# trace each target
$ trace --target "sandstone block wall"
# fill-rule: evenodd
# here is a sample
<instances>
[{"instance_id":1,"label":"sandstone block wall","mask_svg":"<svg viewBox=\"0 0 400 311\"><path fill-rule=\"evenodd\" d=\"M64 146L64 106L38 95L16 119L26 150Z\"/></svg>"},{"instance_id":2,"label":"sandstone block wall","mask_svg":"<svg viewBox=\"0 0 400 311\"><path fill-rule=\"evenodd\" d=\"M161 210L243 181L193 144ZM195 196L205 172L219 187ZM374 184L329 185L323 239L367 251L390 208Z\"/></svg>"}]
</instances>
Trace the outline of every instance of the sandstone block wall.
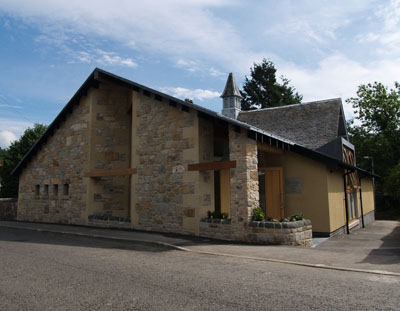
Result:
<instances>
[{"instance_id":1,"label":"sandstone block wall","mask_svg":"<svg viewBox=\"0 0 400 311\"><path fill-rule=\"evenodd\" d=\"M75 105L73 111L52 135L28 164L20 175L19 183L18 220L64 223L79 224L85 224L87 217L86 204L87 188L87 179L83 178L84 171L88 168L90 107L92 88L86 96L82 97L79 105ZM68 185L68 195L63 195L64 185Z\"/></svg>"},{"instance_id":2,"label":"sandstone block wall","mask_svg":"<svg viewBox=\"0 0 400 311\"><path fill-rule=\"evenodd\" d=\"M251 219L253 207L259 204L258 172L257 147L256 141L247 137L246 131L242 129L240 133L236 132L231 124L229 127L229 138L230 160L236 160L236 168L230 170L231 202L231 209L232 227L236 236L236 240L243 240L242 236L245 232L248 221Z\"/></svg>"},{"instance_id":3,"label":"sandstone block wall","mask_svg":"<svg viewBox=\"0 0 400 311\"><path fill-rule=\"evenodd\" d=\"M90 153L89 162L90 170L109 170L130 168L131 152L131 112L130 108L131 100L131 91L127 89L108 82L101 82L99 88L93 92L92 97L90 132ZM107 176L109 177L92 178L89 180L90 186L88 198L88 211L89 215L107 215L119 217L130 217L130 176Z\"/></svg>"},{"instance_id":4,"label":"sandstone block wall","mask_svg":"<svg viewBox=\"0 0 400 311\"><path fill-rule=\"evenodd\" d=\"M209 219L202 219L200 225L200 236L208 237L225 240L232 240L250 243L272 245L287 245L311 247L312 243L312 228L311 221L307 220L292 222L285 222L251 221L246 226L239 235L229 220Z\"/></svg>"},{"instance_id":5,"label":"sandstone block wall","mask_svg":"<svg viewBox=\"0 0 400 311\"><path fill-rule=\"evenodd\" d=\"M179 105L172 106L167 102L162 102L163 99L155 99L152 94L133 93L133 103L132 166L137 168L137 174L132 177L132 185L131 206L133 227L137 229L194 234L199 225L195 222L197 202L193 199L198 195L199 172L187 172L187 163L197 163L199 159L198 117L196 111L183 109Z\"/></svg>"}]
</instances>

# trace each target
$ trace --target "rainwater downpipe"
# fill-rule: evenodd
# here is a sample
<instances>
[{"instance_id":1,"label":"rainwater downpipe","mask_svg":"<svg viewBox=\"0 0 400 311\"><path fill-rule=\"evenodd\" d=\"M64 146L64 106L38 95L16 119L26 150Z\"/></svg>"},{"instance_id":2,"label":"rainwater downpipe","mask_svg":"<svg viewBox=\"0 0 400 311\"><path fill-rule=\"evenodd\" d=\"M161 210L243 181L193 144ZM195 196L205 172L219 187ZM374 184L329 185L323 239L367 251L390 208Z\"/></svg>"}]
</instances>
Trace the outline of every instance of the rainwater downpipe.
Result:
<instances>
[{"instance_id":1,"label":"rainwater downpipe","mask_svg":"<svg viewBox=\"0 0 400 311\"><path fill-rule=\"evenodd\" d=\"M359 178L360 188L359 192L360 196L360 202L361 214L362 224L362 228L365 228L364 219L363 205L362 196L361 181L362 177Z\"/></svg>"},{"instance_id":2,"label":"rainwater downpipe","mask_svg":"<svg viewBox=\"0 0 400 311\"><path fill-rule=\"evenodd\" d=\"M343 175L344 187L345 205L346 222L346 226L347 234L350 234L349 227L349 221L348 208L348 204L346 184L346 176L351 174L353 172L349 171L351 172L348 172Z\"/></svg>"}]
</instances>

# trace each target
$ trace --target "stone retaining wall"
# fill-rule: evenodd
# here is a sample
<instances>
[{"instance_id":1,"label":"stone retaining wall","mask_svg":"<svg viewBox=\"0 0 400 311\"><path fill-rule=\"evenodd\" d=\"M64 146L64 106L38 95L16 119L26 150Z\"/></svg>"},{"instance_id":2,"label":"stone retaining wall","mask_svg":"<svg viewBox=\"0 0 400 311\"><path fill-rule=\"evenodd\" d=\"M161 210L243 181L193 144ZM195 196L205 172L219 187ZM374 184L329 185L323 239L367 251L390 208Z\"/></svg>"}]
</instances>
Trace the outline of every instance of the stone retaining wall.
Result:
<instances>
[{"instance_id":1,"label":"stone retaining wall","mask_svg":"<svg viewBox=\"0 0 400 311\"><path fill-rule=\"evenodd\" d=\"M12 220L16 219L17 215L17 202L18 204L17 198L0 198L0 220Z\"/></svg>"},{"instance_id":2,"label":"stone retaining wall","mask_svg":"<svg viewBox=\"0 0 400 311\"><path fill-rule=\"evenodd\" d=\"M251 221L246 224L241 232L234 231L229 220L212 219L202 218L200 224L200 236L213 238L251 243L279 245L293 245L310 247L312 244L312 226L310 220L304 220L292 222L280 222L258 221Z\"/></svg>"}]
</instances>

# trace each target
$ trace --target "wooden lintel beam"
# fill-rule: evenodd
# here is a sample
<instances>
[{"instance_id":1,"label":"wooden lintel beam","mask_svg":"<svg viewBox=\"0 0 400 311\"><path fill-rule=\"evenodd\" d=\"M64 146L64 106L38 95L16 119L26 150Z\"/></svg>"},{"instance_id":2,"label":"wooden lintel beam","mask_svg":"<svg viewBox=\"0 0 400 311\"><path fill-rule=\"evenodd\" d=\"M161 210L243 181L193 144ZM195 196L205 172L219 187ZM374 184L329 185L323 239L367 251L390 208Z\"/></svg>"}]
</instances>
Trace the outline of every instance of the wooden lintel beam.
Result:
<instances>
[{"instance_id":1,"label":"wooden lintel beam","mask_svg":"<svg viewBox=\"0 0 400 311\"><path fill-rule=\"evenodd\" d=\"M267 145L268 144L260 143L258 141L257 146L258 150L263 151L269 153L279 154L283 154L283 150L278 148Z\"/></svg>"},{"instance_id":2,"label":"wooden lintel beam","mask_svg":"<svg viewBox=\"0 0 400 311\"><path fill-rule=\"evenodd\" d=\"M137 169L135 168L129 168L125 169L121 169L105 170L94 170L89 172L85 172L84 175L84 177L101 177L116 176L120 176L137 174Z\"/></svg>"},{"instance_id":3,"label":"wooden lintel beam","mask_svg":"<svg viewBox=\"0 0 400 311\"><path fill-rule=\"evenodd\" d=\"M217 170L221 170L225 169L236 168L236 161L216 161L212 162L206 162L202 163L190 164L188 166L188 171L198 171Z\"/></svg>"}]
</instances>

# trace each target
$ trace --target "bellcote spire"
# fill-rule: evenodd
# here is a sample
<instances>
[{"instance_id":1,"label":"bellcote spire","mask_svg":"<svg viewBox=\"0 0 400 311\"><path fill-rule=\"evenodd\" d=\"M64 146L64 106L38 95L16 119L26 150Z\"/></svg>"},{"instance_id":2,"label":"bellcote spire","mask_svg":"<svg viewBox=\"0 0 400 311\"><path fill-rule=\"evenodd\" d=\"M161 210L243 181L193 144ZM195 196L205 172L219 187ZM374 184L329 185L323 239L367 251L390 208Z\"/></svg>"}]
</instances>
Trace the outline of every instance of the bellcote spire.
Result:
<instances>
[{"instance_id":1,"label":"bellcote spire","mask_svg":"<svg viewBox=\"0 0 400 311\"><path fill-rule=\"evenodd\" d=\"M220 97L223 99L223 105L222 114L228 117L236 119L241 110L241 101L242 97L238 88L236 84L235 79L232 72L230 73L227 80L224 90Z\"/></svg>"}]
</instances>

